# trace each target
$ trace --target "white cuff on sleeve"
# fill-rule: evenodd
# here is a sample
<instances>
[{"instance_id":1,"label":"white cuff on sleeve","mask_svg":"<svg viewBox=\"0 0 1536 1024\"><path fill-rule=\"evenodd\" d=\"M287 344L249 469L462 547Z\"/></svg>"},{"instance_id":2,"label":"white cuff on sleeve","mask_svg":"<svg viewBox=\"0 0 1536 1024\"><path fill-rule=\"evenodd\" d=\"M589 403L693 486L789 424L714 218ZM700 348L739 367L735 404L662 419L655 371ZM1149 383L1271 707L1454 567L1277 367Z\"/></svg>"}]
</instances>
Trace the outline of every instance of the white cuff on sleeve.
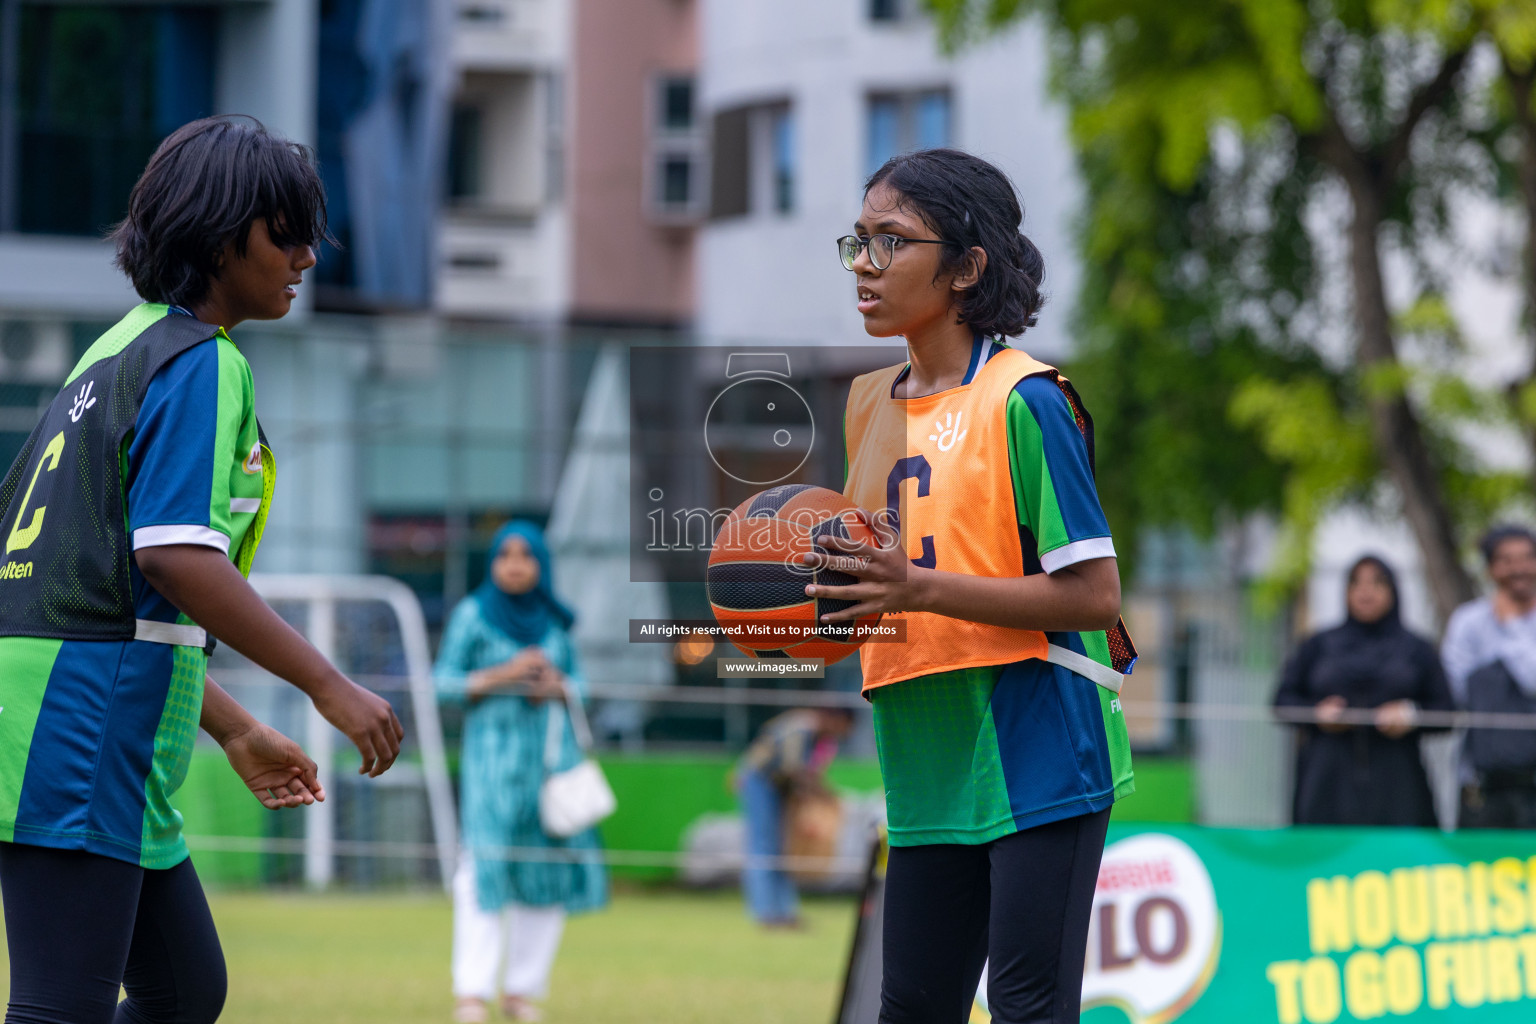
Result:
<instances>
[{"instance_id":1,"label":"white cuff on sleeve","mask_svg":"<svg viewBox=\"0 0 1536 1024\"><path fill-rule=\"evenodd\" d=\"M225 554L229 552L230 538L216 530L205 526L172 524L142 527L133 531L133 546L135 550L149 547L185 544L213 547Z\"/></svg>"},{"instance_id":2,"label":"white cuff on sleeve","mask_svg":"<svg viewBox=\"0 0 1536 1024\"><path fill-rule=\"evenodd\" d=\"M1039 556L1042 567L1047 573L1053 573L1061 569L1080 562L1101 558L1115 557L1115 551L1111 537L1098 537L1075 541Z\"/></svg>"}]
</instances>

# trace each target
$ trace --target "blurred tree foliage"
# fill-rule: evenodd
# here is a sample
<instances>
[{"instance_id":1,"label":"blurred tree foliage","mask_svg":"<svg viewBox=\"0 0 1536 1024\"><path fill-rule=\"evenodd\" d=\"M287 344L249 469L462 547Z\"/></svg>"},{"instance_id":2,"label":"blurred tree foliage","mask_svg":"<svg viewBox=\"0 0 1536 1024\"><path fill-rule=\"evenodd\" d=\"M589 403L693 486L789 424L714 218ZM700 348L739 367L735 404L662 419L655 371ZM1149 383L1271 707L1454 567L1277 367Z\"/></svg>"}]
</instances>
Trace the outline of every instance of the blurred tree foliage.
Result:
<instances>
[{"instance_id":1,"label":"blurred tree foliage","mask_svg":"<svg viewBox=\"0 0 1536 1024\"><path fill-rule=\"evenodd\" d=\"M1536 235L1536 3L1488 0L927 0L948 45L956 48L1028 15L1039 15L1050 36L1052 87L1066 103L1086 196L1079 232L1085 284L1077 302L1080 354L1072 370L1090 395L1105 457L1100 486L1117 533L1133 542L1137 528L1179 524L1207 531L1257 509L1280 512L1286 531L1279 574L1295 583L1307 572L1312 530L1322 513L1348 499L1401 511L1412 528L1441 618L1475 591L1462 557L1471 532L1530 495L1536 388L1531 379L1488 381L1475 373L1447 295L1466 270L1519 283L1527 299L1518 343L1530 359ZM1486 456L1500 448L1521 453L1500 463Z\"/></svg>"}]
</instances>

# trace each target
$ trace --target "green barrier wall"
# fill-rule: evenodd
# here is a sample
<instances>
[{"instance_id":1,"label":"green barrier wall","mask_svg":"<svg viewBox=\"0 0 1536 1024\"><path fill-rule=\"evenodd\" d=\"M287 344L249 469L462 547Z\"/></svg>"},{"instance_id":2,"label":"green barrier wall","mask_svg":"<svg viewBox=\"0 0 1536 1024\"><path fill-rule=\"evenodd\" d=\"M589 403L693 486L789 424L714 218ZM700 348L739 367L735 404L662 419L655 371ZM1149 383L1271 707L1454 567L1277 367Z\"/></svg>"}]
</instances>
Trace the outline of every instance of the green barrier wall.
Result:
<instances>
[{"instance_id":1,"label":"green barrier wall","mask_svg":"<svg viewBox=\"0 0 1536 1024\"><path fill-rule=\"evenodd\" d=\"M728 813L736 810L736 799L729 787L730 762L720 758L658 755L646 757L605 757L600 761L617 798L618 810L599 827L603 843L607 848L649 851L678 851L685 828L705 813ZM642 880L666 880L676 873L670 868L631 868L616 868L614 876Z\"/></svg>"},{"instance_id":2,"label":"green barrier wall","mask_svg":"<svg viewBox=\"0 0 1536 1024\"><path fill-rule=\"evenodd\" d=\"M618 811L600 827L604 845L615 849L678 852L687 827L705 813L735 813L738 803L728 784L734 760L716 756L652 755L602 757L601 763L618 800ZM217 748L198 746L187 779L173 801L184 817L187 831L195 835L257 837L274 834L279 816L295 813L265 811L233 773ZM261 854L203 852L195 856L199 875L207 884L231 886L250 885L263 881ZM873 762L834 762L828 778L836 788L857 792L879 791L879 768ZM644 881L668 880L676 873L671 868L617 868L614 875Z\"/></svg>"},{"instance_id":3,"label":"green barrier wall","mask_svg":"<svg viewBox=\"0 0 1536 1024\"><path fill-rule=\"evenodd\" d=\"M1193 822L1195 815L1194 786L1191 765L1187 759L1134 756L1133 760L1136 789L1132 795L1117 802L1112 813L1112 820L1118 822Z\"/></svg>"},{"instance_id":4,"label":"green barrier wall","mask_svg":"<svg viewBox=\"0 0 1536 1024\"><path fill-rule=\"evenodd\" d=\"M737 812L737 802L728 785L734 759L716 755L618 754L603 756L600 761L618 800L618 811L600 827L604 844L612 849L678 852L687 828L703 814ZM198 835L253 837L275 834L279 816L294 812L266 812L236 778L218 749L198 746L187 780L173 802L185 817L187 832ZM1137 793L1115 805L1115 822L1190 821L1194 802L1188 761L1144 757L1136 759ZM251 885L263 881L261 854L197 853L198 874L211 885ZM870 761L835 760L827 775L834 788L857 793L879 792L882 787L877 763ZM636 880L664 881L675 874L666 868L618 868L614 875Z\"/></svg>"},{"instance_id":5,"label":"green barrier wall","mask_svg":"<svg viewBox=\"0 0 1536 1024\"><path fill-rule=\"evenodd\" d=\"M267 817L279 813L266 810L236 776L219 748L199 744L194 750L187 778L172 800L173 806L183 814L185 832L197 835L246 837L262 837L268 824ZM262 855L255 853L237 853L202 851L195 854L196 871L205 885L248 886L262 882Z\"/></svg>"}]
</instances>

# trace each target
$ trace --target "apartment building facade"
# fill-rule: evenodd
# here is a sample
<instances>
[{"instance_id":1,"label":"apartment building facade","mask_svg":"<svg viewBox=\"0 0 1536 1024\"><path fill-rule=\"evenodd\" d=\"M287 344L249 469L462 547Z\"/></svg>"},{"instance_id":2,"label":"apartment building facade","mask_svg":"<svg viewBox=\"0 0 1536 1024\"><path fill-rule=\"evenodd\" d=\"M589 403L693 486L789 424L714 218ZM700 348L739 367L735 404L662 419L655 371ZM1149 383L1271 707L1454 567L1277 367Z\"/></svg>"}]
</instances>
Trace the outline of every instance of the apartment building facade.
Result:
<instances>
[{"instance_id":1,"label":"apartment building facade","mask_svg":"<svg viewBox=\"0 0 1536 1024\"><path fill-rule=\"evenodd\" d=\"M511 512L547 513L598 336L572 333L576 322L674 331L692 319L692 230L701 208L703 155L692 86L696 48L692 0L232 0L203 4L0 0L0 447L7 459L32 427L38 407L90 340L137 300L101 236L124 213L128 191L158 141L185 121L217 112L246 113L317 152L338 247L324 246L290 316L276 325L244 324L238 333L256 371L265 426L282 450L283 482L261 564L267 569L350 571L390 566L402 547L459 593L473 574L477 524Z\"/></svg>"},{"instance_id":2,"label":"apartment building facade","mask_svg":"<svg viewBox=\"0 0 1536 1024\"><path fill-rule=\"evenodd\" d=\"M713 135L711 213L699 238L698 325L701 337L815 344L860 344L867 340L855 309L851 279L835 260L834 239L850 230L859 210L862 183L887 157L902 152L950 144L993 160L1014 179L1026 208L1025 230L1046 255L1049 306L1023 345L1043 357L1057 357L1069 349L1068 321L1077 278L1069 229L1078 191L1064 113L1047 98L1045 41L1037 26L1027 22L962 52L946 56L917 0L854 0L830 5L810 0L701 0L700 95Z\"/></svg>"},{"instance_id":3,"label":"apartment building facade","mask_svg":"<svg viewBox=\"0 0 1536 1024\"><path fill-rule=\"evenodd\" d=\"M132 292L113 267L101 231L122 216L127 191L158 140L183 122L224 109L250 114L290 137L312 145L316 139L315 81L320 23L317 0L272 0L211 4L83 4L5 0L0 5L0 269L0 309L111 316L133 300Z\"/></svg>"}]
</instances>

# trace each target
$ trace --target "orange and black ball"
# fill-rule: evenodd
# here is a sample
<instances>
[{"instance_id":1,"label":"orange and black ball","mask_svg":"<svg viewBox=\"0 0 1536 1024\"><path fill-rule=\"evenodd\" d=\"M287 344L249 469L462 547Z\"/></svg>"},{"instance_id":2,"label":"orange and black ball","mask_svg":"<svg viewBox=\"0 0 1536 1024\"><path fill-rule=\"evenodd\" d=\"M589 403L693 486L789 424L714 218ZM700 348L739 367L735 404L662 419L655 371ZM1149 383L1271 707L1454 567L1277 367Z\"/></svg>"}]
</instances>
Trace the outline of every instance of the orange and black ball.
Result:
<instances>
[{"instance_id":1,"label":"orange and black ball","mask_svg":"<svg viewBox=\"0 0 1536 1024\"><path fill-rule=\"evenodd\" d=\"M842 586L857 583L857 577L832 567L816 569L804 564L802 555L815 552L842 558L854 557L817 545L819 537L834 536L878 546L878 539L849 500L837 492L807 484L785 484L761 492L735 508L717 533L708 566L707 589L713 612L731 642L750 657L767 658L824 659L828 665L856 651L880 616L875 614L852 621L821 623L819 616L850 607L854 602L805 595L806 585Z\"/></svg>"}]
</instances>

